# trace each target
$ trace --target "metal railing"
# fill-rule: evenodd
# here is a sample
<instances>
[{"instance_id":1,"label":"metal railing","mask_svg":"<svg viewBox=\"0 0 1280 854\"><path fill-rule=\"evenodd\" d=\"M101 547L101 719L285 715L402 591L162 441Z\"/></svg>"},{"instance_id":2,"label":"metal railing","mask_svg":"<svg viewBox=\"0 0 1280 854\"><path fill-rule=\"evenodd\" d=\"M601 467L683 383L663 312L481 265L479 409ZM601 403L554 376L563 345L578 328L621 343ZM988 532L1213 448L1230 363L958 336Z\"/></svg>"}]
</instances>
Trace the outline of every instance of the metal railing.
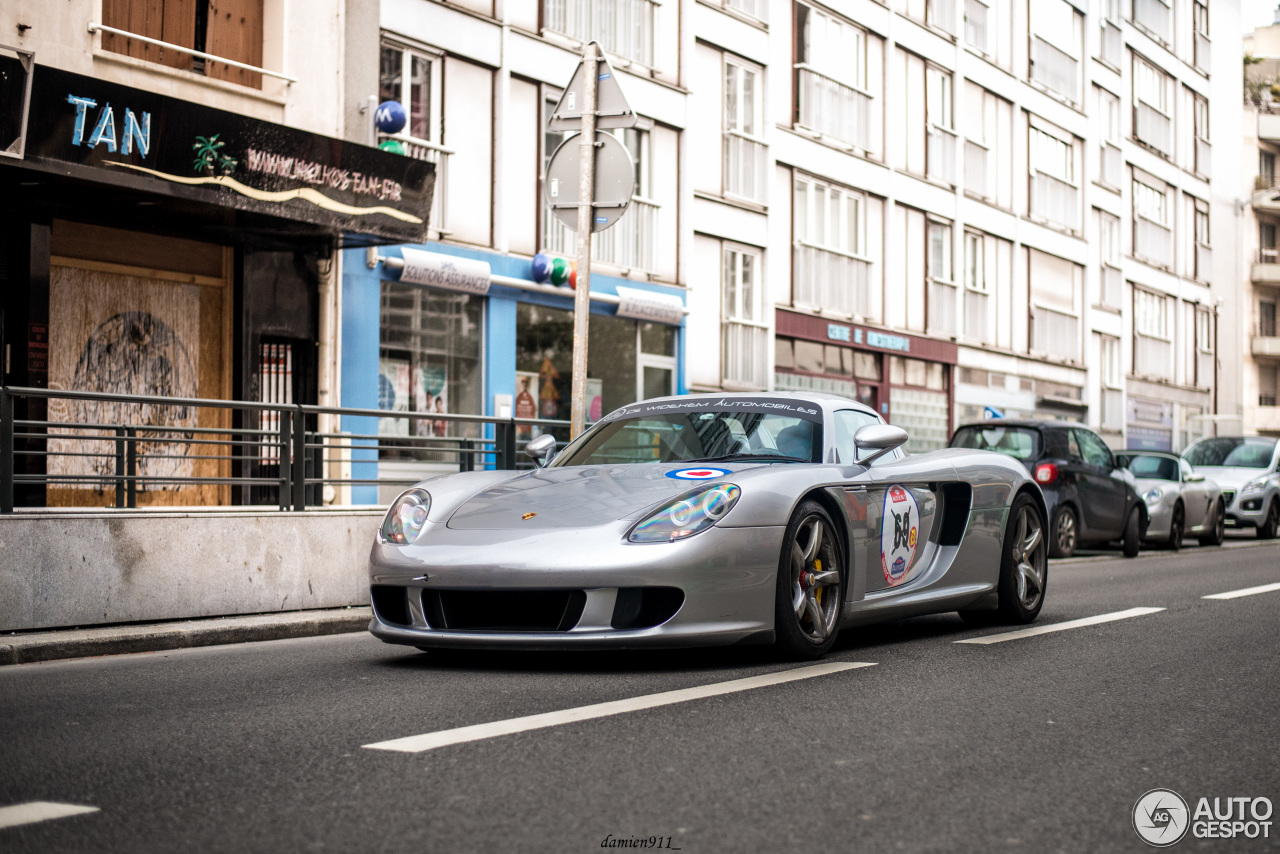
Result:
<instances>
[{"instance_id":1,"label":"metal railing","mask_svg":"<svg viewBox=\"0 0 1280 854\"><path fill-rule=\"evenodd\" d=\"M435 164L435 182L429 219L429 227L441 233L449 233L448 211L449 165L453 150L415 137L382 134L378 133L379 142L391 139L399 142L404 146L406 156Z\"/></svg>"},{"instance_id":2,"label":"metal railing","mask_svg":"<svg viewBox=\"0 0 1280 854\"><path fill-rule=\"evenodd\" d=\"M231 59L125 30L90 21L86 27L90 35L99 32L132 40L169 50L183 53L202 60L219 63L242 70L268 76L282 80L288 84L298 83L298 78L280 72ZM104 49L108 49L104 44Z\"/></svg>"},{"instance_id":3,"label":"metal railing","mask_svg":"<svg viewBox=\"0 0 1280 854\"><path fill-rule=\"evenodd\" d=\"M654 33L656 4L651 0L544 0L545 24L547 28L584 42L594 39L608 52L652 68L654 61Z\"/></svg>"},{"instance_id":4,"label":"metal railing","mask_svg":"<svg viewBox=\"0 0 1280 854\"><path fill-rule=\"evenodd\" d=\"M727 194L762 204L766 201L766 177L767 147L762 141L736 131L731 130L724 133L724 189Z\"/></svg>"},{"instance_id":5,"label":"metal railing","mask_svg":"<svg viewBox=\"0 0 1280 854\"><path fill-rule=\"evenodd\" d=\"M95 508L265 506L298 511L332 502L338 491L363 486L407 486L434 474L490 468L508 471L533 464L517 456L519 434L543 430L567 440L568 421L524 419L136 395L14 387L0 388L0 513L11 513L18 506ZM379 474L379 463L416 463L419 476L390 477ZM399 436L378 431L379 420L405 421L410 429ZM334 424L339 419L361 418L363 430L341 430Z\"/></svg>"},{"instance_id":6,"label":"metal railing","mask_svg":"<svg viewBox=\"0 0 1280 854\"><path fill-rule=\"evenodd\" d=\"M1070 184L1044 172L1035 172L1031 180L1030 211L1031 215L1073 230L1079 229L1078 189Z\"/></svg>"},{"instance_id":7,"label":"metal railing","mask_svg":"<svg viewBox=\"0 0 1280 854\"><path fill-rule=\"evenodd\" d=\"M872 96L868 93L834 79L806 65L795 65L797 77L798 119L799 124L834 140L865 150L870 149L869 114Z\"/></svg>"},{"instance_id":8,"label":"metal railing","mask_svg":"<svg viewBox=\"0 0 1280 854\"><path fill-rule=\"evenodd\" d=\"M927 132L926 173L928 178L954 185L955 181L955 148L956 134L949 129L934 125L930 125Z\"/></svg>"},{"instance_id":9,"label":"metal railing","mask_svg":"<svg viewBox=\"0 0 1280 854\"><path fill-rule=\"evenodd\" d=\"M756 389L765 389L767 385L767 356L770 339L767 325L727 320L722 325L723 345L723 378L726 383Z\"/></svg>"},{"instance_id":10,"label":"metal railing","mask_svg":"<svg viewBox=\"0 0 1280 854\"><path fill-rule=\"evenodd\" d=\"M869 272L871 262L853 255L798 242L795 248L794 299L796 304L809 306L845 315L857 314L866 317L870 314Z\"/></svg>"},{"instance_id":11,"label":"metal railing","mask_svg":"<svg viewBox=\"0 0 1280 854\"><path fill-rule=\"evenodd\" d=\"M1038 37L1033 37L1031 44L1031 63L1030 76L1033 81L1074 102L1079 102L1079 64L1076 59L1049 43Z\"/></svg>"},{"instance_id":12,"label":"metal railing","mask_svg":"<svg viewBox=\"0 0 1280 854\"><path fill-rule=\"evenodd\" d=\"M656 271L656 234L659 204L633 196L630 206L620 219L607 231L594 233L592 237L593 262L611 264L619 267L650 272ZM576 232L563 225L554 215L550 208L544 208L545 249L553 253L576 257L577 242Z\"/></svg>"}]
</instances>

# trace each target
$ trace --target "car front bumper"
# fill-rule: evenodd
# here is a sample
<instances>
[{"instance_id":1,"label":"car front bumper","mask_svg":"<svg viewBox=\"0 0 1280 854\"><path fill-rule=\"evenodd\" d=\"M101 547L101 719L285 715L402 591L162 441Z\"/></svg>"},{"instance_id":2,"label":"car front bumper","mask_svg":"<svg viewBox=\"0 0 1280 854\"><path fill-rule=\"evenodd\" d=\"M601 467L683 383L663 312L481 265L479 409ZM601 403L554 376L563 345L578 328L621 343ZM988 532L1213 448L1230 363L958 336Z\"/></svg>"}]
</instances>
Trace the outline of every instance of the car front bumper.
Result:
<instances>
[{"instance_id":1,"label":"car front bumper","mask_svg":"<svg viewBox=\"0 0 1280 854\"><path fill-rule=\"evenodd\" d=\"M375 542L370 558L369 575L374 602L370 631L385 642L423 647L510 648L606 648L702 646L773 640L775 585L784 530L780 527L742 528L716 527L677 543L635 544L624 541L630 522L585 529L546 530L516 535L506 531L452 529L432 523L412 547ZM556 594L567 596L568 613L559 625L522 626L521 603L558 602ZM674 613L650 610L650 619L619 619L625 600L634 601L660 588L665 602L676 601ZM486 603L492 604L495 625L485 625ZM449 602L470 603L449 613Z\"/></svg>"},{"instance_id":2,"label":"car front bumper","mask_svg":"<svg viewBox=\"0 0 1280 854\"><path fill-rule=\"evenodd\" d=\"M1226 519L1226 525L1230 527L1245 528L1256 528L1260 526L1266 521L1266 517L1272 497L1265 491L1255 492L1245 495L1235 490L1227 506Z\"/></svg>"}]
</instances>

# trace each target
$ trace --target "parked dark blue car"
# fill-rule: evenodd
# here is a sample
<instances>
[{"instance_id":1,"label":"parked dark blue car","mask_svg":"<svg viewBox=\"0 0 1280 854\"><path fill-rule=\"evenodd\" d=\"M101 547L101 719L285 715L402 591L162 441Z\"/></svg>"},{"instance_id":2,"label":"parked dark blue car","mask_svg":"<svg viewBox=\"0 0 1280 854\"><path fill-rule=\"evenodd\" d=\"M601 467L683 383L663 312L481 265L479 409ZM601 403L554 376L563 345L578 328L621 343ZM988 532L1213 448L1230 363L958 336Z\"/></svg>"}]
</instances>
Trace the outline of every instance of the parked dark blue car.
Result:
<instances>
[{"instance_id":1,"label":"parked dark blue car","mask_svg":"<svg viewBox=\"0 0 1280 854\"><path fill-rule=\"evenodd\" d=\"M960 426L952 436L950 447L990 450L1005 454L1022 462L1042 489L1049 513L1049 556L1068 557L1080 546L1121 540L1125 557L1137 556L1149 522L1147 510L1136 490L1133 475L1120 465L1105 442L1088 427L1073 422L1026 419L997 419Z\"/></svg>"}]
</instances>

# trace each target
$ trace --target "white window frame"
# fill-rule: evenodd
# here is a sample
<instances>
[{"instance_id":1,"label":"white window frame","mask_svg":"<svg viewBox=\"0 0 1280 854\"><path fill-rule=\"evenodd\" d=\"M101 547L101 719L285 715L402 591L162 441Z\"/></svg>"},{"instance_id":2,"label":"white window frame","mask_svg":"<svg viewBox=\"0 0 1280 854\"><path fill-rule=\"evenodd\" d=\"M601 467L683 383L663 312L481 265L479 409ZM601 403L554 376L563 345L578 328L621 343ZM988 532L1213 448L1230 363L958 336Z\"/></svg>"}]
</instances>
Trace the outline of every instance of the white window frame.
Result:
<instances>
[{"instance_id":1,"label":"white window frame","mask_svg":"<svg viewBox=\"0 0 1280 854\"><path fill-rule=\"evenodd\" d=\"M1029 127L1030 134L1028 158L1030 174L1043 173L1079 189L1075 173L1075 141L1073 137L1064 138L1063 134L1056 133L1033 122ZM1056 163L1057 157L1065 153L1065 160L1060 164ZM1055 167L1059 165L1066 167L1060 171L1045 166Z\"/></svg>"},{"instance_id":2,"label":"white window frame","mask_svg":"<svg viewBox=\"0 0 1280 854\"><path fill-rule=\"evenodd\" d=\"M941 66L926 62L926 124L930 127L938 127L954 133L954 90L952 73Z\"/></svg>"},{"instance_id":3,"label":"white window frame","mask_svg":"<svg viewBox=\"0 0 1280 854\"><path fill-rule=\"evenodd\" d=\"M1121 348L1121 339L1110 335L1099 334L1101 370L1101 381L1104 388L1111 389L1122 389L1124 372L1123 372Z\"/></svg>"},{"instance_id":4,"label":"white window frame","mask_svg":"<svg viewBox=\"0 0 1280 854\"><path fill-rule=\"evenodd\" d=\"M1172 299L1169 295L1162 294L1139 287L1133 289L1134 297L1134 313L1133 328L1135 334L1170 342L1173 340Z\"/></svg>"},{"instance_id":5,"label":"white window frame","mask_svg":"<svg viewBox=\"0 0 1280 854\"><path fill-rule=\"evenodd\" d=\"M1135 102L1141 101L1167 117L1172 116L1169 107L1169 97L1170 77L1156 65L1135 52L1132 56L1132 96Z\"/></svg>"},{"instance_id":6,"label":"white window frame","mask_svg":"<svg viewBox=\"0 0 1280 854\"><path fill-rule=\"evenodd\" d=\"M842 254L864 261L871 261L865 250L867 197L865 193L858 192L797 172L793 184L793 200L796 241L813 247ZM833 230L830 224L831 199L833 195L839 197L840 223L837 230ZM802 184L805 188L805 209L802 213L794 200ZM815 235L813 225L817 220L818 204L822 205L822 234Z\"/></svg>"},{"instance_id":7,"label":"white window frame","mask_svg":"<svg viewBox=\"0 0 1280 854\"><path fill-rule=\"evenodd\" d=\"M808 3L798 3L806 11L803 31L798 34L799 53L796 67L804 67L844 85L867 94L867 80L868 31L851 22Z\"/></svg>"},{"instance_id":8,"label":"white window frame","mask_svg":"<svg viewBox=\"0 0 1280 854\"><path fill-rule=\"evenodd\" d=\"M992 57L993 53L991 46L992 26L997 23L995 15L988 0L965 0L964 15L964 29L963 36L965 46L988 58ZM970 38L971 29L970 25L971 12L976 12L981 9L982 20L981 31L984 41L980 44ZM972 29L975 33L979 30L976 25Z\"/></svg>"},{"instance_id":9,"label":"white window frame","mask_svg":"<svg viewBox=\"0 0 1280 854\"><path fill-rule=\"evenodd\" d=\"M986 266L986 249L985 245L986 237L983 233L966 229L964 234L965 246L965 264L964 271L965 279L964 283L967 290L983 294L990 294L990 286Z\"/></svg>"},{"instance_id":10,"label":"white window frame","mask_svg":"<svg viewBox=\"0 0 1280 854\"><path fill-rule=\"evenodd\" d=\"M1171 227L1170 218L1170 207L1168 197L1168 187L1162 190L1152 186L1135 176L1133 180L1133 206L1134 214L1157 224L1167 229Z\"/></svg>"},{"instance_id":11,"label":"white window frame","mask_svg":"<svg viewBox=\"0 0 1280 854\"><path fill-rule=\"evenodd\" d=\"M722 271L723 283L722 318L723 322L742 323L763 327L768 326L763 322L764 312L763 289L761 279L763 268L763 252L759 248L725 242L722 251ZM750 267L750 296L746 301L743 297L743 284ZM743 263L748 257L751 261L750 265Z\"/></svg>"},{"instance_id":12,"label":"white window frame","mask_svg":"<svg viewBox=\"0 0 1280 854\"><path fill-rule=\"evenodd\" d=\"M398 99L409 115L404 128L393 136L404 139L430 143L438 145L442 142L443 124L443 54L421 47L412 46L384 34L379 43L379 74L381 79L381 59L383 50L390 49L400 53L400 80ZM413 135L413 100L411 96L412 78L412 64L415 59L429 65L430 75L428 96L427 136Z\"/></svg>"},{"instance_id":13,"label":"white window frame","mask_svg":"<svg viewBox=\"0 0 1280 854\"><path fill-rule=\"evenodd\" d=\"M764 76L762 68L725 54L722 78L724 82L722 109L725 160L724 193L762 204L766 201L767 177L765 162L767 155L766 143L763 137L764 123ZM736 144L744 157L751 157L755 175L756 192L752 195L730 191L728 178L730 161L729 147ZM754 80L748 105L746 94L748 76ZM732 89L737 110L730 109L730 93ZM750 129L746 129L748 120Z\"/></svg>"},{"instance_id":14,"label":"white window frame","mask_svg":"<svg viewBox=\"0 0 1280 854\"><path fill-rule=\"evenodd\" d=\"M949 221L929 216L926 223L927 269L928 278L934 281L954 285L953 265L954 243L953 224ZM942 244L935 244L934 238L935 234L945 234ZM935 257L935 245L942 245L943 251L940 256Z\"/></svg>"}]
</instances>

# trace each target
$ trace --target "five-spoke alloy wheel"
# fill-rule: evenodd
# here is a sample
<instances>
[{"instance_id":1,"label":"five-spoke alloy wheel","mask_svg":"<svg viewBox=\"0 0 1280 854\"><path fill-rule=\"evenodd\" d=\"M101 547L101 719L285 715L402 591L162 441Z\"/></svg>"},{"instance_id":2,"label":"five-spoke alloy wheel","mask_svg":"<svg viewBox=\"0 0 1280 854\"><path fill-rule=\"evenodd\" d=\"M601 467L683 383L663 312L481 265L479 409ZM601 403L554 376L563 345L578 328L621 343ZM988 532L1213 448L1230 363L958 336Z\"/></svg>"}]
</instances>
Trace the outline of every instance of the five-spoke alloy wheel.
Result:
<instances>
[{"instance_id":1,"label":"five-spoke alloy wheel","mask_svg":"<svg viewBox=\"0 0 1280 854\"><path fill-rule=\"evenodd\" d=\"M838 630L838 623L844 598L845 577L841 544L830 516L817 501L802 502L795 512L788 526L779 566L775 614L775 634L780 650L790 658L817 659L833 646Z\"/></svg>"}]
</instances>

